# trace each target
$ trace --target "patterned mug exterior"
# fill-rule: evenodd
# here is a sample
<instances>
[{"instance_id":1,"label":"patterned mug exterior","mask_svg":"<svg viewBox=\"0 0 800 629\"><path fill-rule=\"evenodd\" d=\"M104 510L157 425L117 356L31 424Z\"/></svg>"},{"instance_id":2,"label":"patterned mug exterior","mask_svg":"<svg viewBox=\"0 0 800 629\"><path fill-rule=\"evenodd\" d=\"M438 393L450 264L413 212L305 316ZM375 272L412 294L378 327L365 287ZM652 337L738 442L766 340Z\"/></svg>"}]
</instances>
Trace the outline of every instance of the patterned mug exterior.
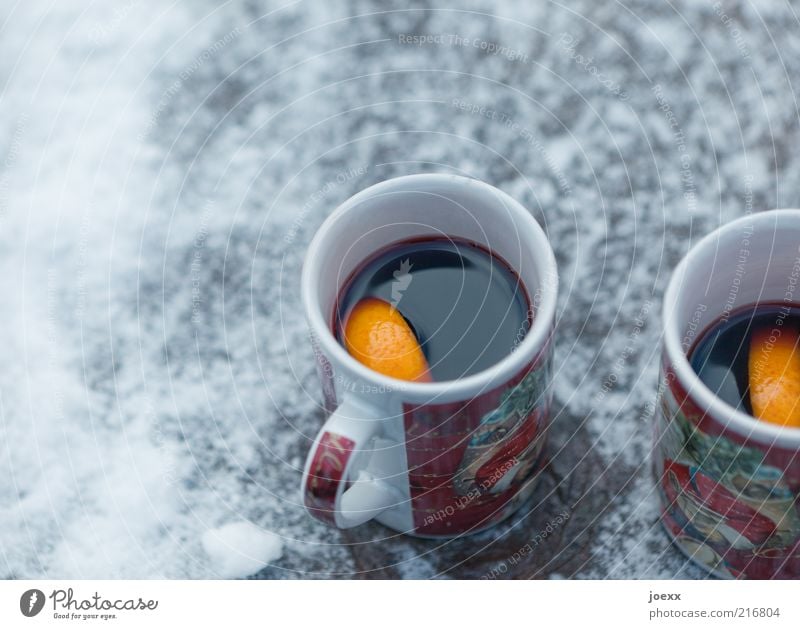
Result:
<instances>
[{"instance_id":1,"label":"patterned mug exterior","mask_svg":"<svg viewBox=\"0 0 800 629\"><path fill-rule=\"evenodd\" d=\"M787 428L759 421L727 405L699 380L686 356L705 329L737 309L761 302L796 303L795 289L800 281L800 210L773 210L736 220L701 240L676 269L665 296L664 345L654 440L654 467L662 507L661 520L674 541L690 558L717 576L731 578L800 578L800 429Z\"/></svg>"},{"instance_id":2,"label":"patterned mug exterior","mask_svg":"<svg viewBox=\"0 0 800 629\"><path fill-rule=\"evenodd\" d=\"M543 231L524 208L497 189L474 180L448 175L419 175L389 180L368 189L344 203L323 225L312 243L303 272L303 297L329 417L312 444L300 488L308 512L317 519L344 529L374 519L400 532L427 537L448 537L483 530L511 514L529 495L543 463L549 416L552 345L557 280L554 257ZM514 351L491 368L452 382L430 383L404 382L378 374L358 363L335 340L329 322L340 282L373 251L412 236L445 233L485 245L516 270L534 303L533 323ZM370 234L369 242L354 251L341 243L359 243L359 234Z\"/></svg>"}]
</instances>

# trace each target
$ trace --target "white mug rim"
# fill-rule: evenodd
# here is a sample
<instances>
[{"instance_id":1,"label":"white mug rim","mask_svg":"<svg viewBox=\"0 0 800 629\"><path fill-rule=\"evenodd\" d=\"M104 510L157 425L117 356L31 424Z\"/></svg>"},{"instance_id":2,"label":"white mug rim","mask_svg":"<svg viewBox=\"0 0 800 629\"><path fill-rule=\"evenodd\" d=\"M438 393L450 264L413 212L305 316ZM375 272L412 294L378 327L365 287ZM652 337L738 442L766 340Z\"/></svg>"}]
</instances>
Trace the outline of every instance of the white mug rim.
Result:
<instances>
[{"instance_id":1,"label":"white mug rim","mask_svg":"<svg viewBox=\"0 0 800 629\"><path fill-rule=\"evenodd\" d=\"M725 427L746 438L770 445L793 449L800 446L800 428L782 426L757 419L744 412L738 410L721 399L701 380L692 367L681 344L681 323L678 319L677 304L682 291L681 282L692 265L707 247L714 246L726 232L741 232L743 227L761 222L776 221L781 218L797 220L800 225L800 209L791 208L762 211L738 218L721 226L705 236L691 248L674 270L665 293L662 311L664 315L663 330L664 344L669 366L674 370L675 376L690 397L701 409Z\"/></svg>"},{"instance_id":2,"label":"white mug rim","mask_svg":"<svg viewBox=\"0 0 800 629\"><path fill-rule=\"evenodd\" d=\"M544 230L527 210L508 194L480 180L453 174L415 174L392 178L376 183L345 200L329 215L318 229L307 250L301 278L301 296L309 325L324 353L333 364L342 364L357 377L391 391L401 391L404 399L426 401L435 398L440 403L472 397L476 391L488 391L507 382L524 369L538 352L544 349L550 338L556 310L558 280L556 260ZM526 240L542 277L551 279L541 289L533 324L515 350L493 365L476 373L459 379L428 383L406 381L375 372L359 362L340 345L329 328L317 298L320 275L317 263L327 240L326 236L332 224L343 214L370 197L384 193L388 188L400 185L412 189L431 182L446 185L478 186L502 198L505 210L514 214L521 224L527 224L530 230Z\"/></svg>"}]
</instances>

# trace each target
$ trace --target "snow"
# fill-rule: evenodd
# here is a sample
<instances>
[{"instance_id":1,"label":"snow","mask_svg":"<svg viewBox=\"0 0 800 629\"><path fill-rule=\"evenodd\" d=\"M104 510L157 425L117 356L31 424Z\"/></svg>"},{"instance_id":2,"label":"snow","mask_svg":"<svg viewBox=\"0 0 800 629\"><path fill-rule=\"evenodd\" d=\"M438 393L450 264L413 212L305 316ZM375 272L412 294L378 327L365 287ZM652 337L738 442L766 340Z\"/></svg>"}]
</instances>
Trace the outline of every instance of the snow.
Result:
<instances>
[{"instance_id":1,"label":"snow","mask_svg":"<svg viewBox=\"0 0 800 629\"><path fill-rule=\"evenodd\" d=\"M636 578L700 577L660 531L647 458L660 336L660 302L670 271L693 242L752 203L753 209L800 206L796 93L797 15L781 2L726 2L746 49L709 5L692 1L558 4L476 1L436 11L428 1L332 3L318 0L277 3L132 0L94 2L34 0L0 5L0 348L0 578L198 578L249 573L265 578L359 576L349 538L309 519L297 500L302 461L323 416L313 360L300 310L298 280L305 249L316 228L339 202L374 182L412 172L460 172L496 184L527 206L550 234L561 272L555 391L560 416L554 427L566 461L584 459L574 444L585 433L591 452L616 480L608 508L593 522L591 560L561 577ZM449 573L447 548L426 551L377 526L360 532L400 577L427 578ZM455 33L518 50L527 57L514 60L471 47L401 45L398 33ZM652 93L657 83L683 134L695 188L693 205L684 197L680 153L668 121ZM556 42L563 32L577 41L575 50L626 91L624 102ZM496 109L518 124L517 130L452 106L453 98ZM598 396L615 363L616 384ZM257 552L241 541L262 539ZM250 522L263 537L242 530ZM520 139L524 128L538 144Z\"/></svg>"},{"instance_id":2,"label":"snow","mask_svg":"<svg viewBox=\"0 0 800 629\"><path fill-rule=\"evenodd\" d=\"M273 533L263 530L249 522L232 522L216 529L210 529L203 534L202 545L211 562L211 570L221 578L242 578L252 575L280 557L283 549L282 539Z\"/></svg>"}]
</instances>

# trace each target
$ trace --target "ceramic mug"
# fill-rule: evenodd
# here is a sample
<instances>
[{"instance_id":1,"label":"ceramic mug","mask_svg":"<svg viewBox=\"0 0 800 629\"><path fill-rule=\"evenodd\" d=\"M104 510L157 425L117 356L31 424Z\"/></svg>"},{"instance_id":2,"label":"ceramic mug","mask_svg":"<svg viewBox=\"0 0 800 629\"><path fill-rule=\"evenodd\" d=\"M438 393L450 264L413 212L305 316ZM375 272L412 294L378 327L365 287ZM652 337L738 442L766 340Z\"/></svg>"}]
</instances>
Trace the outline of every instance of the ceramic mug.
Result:
<instances>
[{"instance_id":1,"label":"ceramic mug","mask_svg":"<svg viewBox=\"0 0 800 629\"><path fill-rule=\"evenodd\" d=\"M655 429L654 462L662 509L661 516L666 530L689 557L718 576L733 578L800 578L800 430L757 420L725 403L699 379L686 356L705 329L743 307L771 301L794 306L800 299L800 209L766 211L735 220L702 239L678 265L666 291L664 305L662 375ZM774 335L780 334L778 321Z\"/></svg>"},{"instance_id":2,"label":"ceramic mug","mask_svg":"<svg viewBox=\"0 0 800 629\"><path fill-rule=\"evenodd\" d=\"M507 517L529 495L542 465L549 418L552 345L557 288L556 261L544 232L526 209L502 191L476 180L454 175L424 174L396 178L374 185L344 202L321 226L309 247L302 272L302 297L327 408L330 415L311 446L302 479L303 501L311 516L343 529L374 519L400 532L426 537L446 537L479 531ZM380 374L359 363L338 343L332 331L335 306L345 280L370 256L392 244L422 237L444 235L478 243L506 262L520 277L533 308L533 322L512 353L486 370L455 380L430 383L408 382Z\"/></svg>"}]
</instances>

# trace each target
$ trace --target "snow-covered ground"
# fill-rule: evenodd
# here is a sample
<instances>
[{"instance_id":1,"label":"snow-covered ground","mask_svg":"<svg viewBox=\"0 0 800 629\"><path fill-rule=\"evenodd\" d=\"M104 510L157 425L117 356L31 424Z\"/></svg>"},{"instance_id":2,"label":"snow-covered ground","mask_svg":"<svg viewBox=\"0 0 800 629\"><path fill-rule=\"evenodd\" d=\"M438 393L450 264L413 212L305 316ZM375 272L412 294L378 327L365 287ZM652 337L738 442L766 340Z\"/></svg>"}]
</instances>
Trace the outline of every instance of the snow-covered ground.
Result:
<instances>
[{"instance_id":1,"label":"snow-covered ground","mask_svg":"<svg viewBox=\"0 0 800 629\"><path fill-rule=\"evenodd\" d=\"M562 281L557 358L554 460L575 463L574 435L581 435L609 474L587 488L612 487L608 509L592 520L587 558L553 577L702 577L668 542L656 523L657 508L646 461L657 366L661 294L674 264L697 238L748 209L800 206L797 87L800 39L797 14L789 3L635 0L623 2L466 2L443 9L441 2L279 2L8 0L0 5L0 489L0 577L67 578L357 575L361 570L340 534L310 520L298 505L298 480L306 448L321 419L320 398L300 310L297 281L305 249L316 227L339 202L373 182L412 172L460 172L494 183L527 205L547 230L557 253ZM448 571L446 550L420 558L411 540L393 538L374 543L400 577L435 577Z\"/></svg>"}]
</instances>

